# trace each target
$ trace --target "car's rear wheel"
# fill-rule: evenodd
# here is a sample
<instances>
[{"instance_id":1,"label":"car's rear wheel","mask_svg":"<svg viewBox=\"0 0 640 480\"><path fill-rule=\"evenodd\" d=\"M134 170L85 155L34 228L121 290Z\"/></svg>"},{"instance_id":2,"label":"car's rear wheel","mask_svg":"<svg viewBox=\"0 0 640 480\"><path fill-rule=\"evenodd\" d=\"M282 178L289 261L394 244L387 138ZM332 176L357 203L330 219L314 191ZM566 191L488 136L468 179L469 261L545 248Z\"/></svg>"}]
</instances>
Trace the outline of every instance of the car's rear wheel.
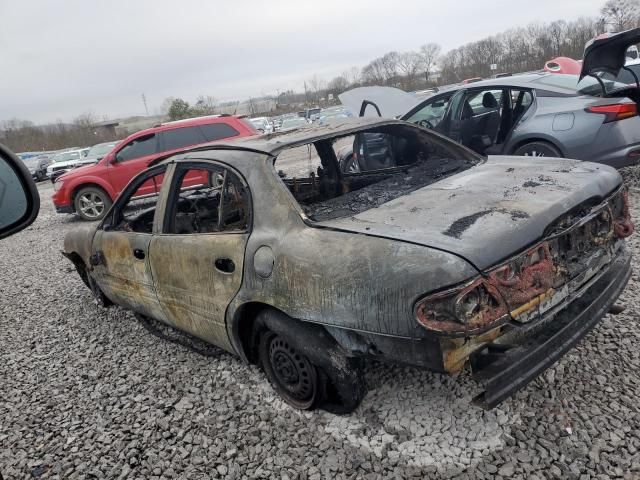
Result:
<instances>
[{"instance_id":1,"label":"car's rear wheel","mask_svg":"<svg viewBox=\"0 0 640 480\"><path fill-rule=\"evenodd\" d=\"M563 157L562 153L553 145L549 143L541 141L535 141L533 142L525 143L516 149L513 154L517 156L551 157Z\"/></svg>"},{"instance_id":2,"label":"car's rear wheel","mask_svg":"<svg viewBox=\"0 0 640 480\"><path fill-rule=\"evenodd\" d=\"M98 187L86 187L77 192L75 197L74 204L76 212L82 219L89 221L94 221L102 219L110 207L112 202L109 196L105 191Z\"/></svg>"},{"instance_id":3,"label":"car's rear wheel","mask_svg":"<svg viewBox=\"0 0 640 480\"><path fill-rule=\"evenodd\" d=\"M280 396L289 404L298 409L306 410L314 408L319 398L320 389L318 383L318 371L308 358L296 350L285 338L270 331L266 331L261 335L259 350L261 364L270 383Z\"/></svg>"},{"instance_id":4,"label":"car's rear wheel","mask_svg":"<svg viewBox=\"0 0 640 480\"><path fill-rule=\"evenodd\" d=\"M323 327L291 318L285 314L273 309L265 309L259 315L254 324L251 343L253 346L251 355L263 369L267 378L276 392L288 403L295 408L307 410L315 408L321 408L333 413L349 413L356 409L366 394L366 387L363 377L361 359L350 356L336 342Z\"/></svg>"}]
</instances>

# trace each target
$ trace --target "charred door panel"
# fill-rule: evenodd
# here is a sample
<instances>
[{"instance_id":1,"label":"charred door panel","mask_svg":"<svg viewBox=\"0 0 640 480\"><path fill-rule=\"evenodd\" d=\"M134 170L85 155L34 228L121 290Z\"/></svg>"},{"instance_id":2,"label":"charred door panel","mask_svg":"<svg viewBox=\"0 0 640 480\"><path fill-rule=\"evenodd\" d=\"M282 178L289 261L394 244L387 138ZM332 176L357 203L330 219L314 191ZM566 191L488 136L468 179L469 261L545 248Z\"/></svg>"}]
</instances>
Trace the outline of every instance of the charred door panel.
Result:
<instances>
[{"instance_id":1,"label":"charred door panel","mask_svg":"<svg viewBox=\"0 0 640 480\"><path fill-rule=\"evenodd\" d=\"M100 231L95 234L92 249L92 255L96 260L92 275L105 294L116 303L140 313L150 316L159 320L165 320L165 315L159 304L154 287L149 261L149 248L152 235L148 234L117 231Z\"/></svg>"},{"instance_id":2,"label":"charred door panel","mask_svg":"<svg viewBox=\"0 0 640 480\"><path fill-rule=\"evenodd\" d=\"M219 233L217 234L163 235L154 237L151 246L151 266L159 300L170 324L229 351L233 350L226 331L225 316L227 307L239 290L242 280L245 248L249 233Z\"/></svg>"}]
</instances>

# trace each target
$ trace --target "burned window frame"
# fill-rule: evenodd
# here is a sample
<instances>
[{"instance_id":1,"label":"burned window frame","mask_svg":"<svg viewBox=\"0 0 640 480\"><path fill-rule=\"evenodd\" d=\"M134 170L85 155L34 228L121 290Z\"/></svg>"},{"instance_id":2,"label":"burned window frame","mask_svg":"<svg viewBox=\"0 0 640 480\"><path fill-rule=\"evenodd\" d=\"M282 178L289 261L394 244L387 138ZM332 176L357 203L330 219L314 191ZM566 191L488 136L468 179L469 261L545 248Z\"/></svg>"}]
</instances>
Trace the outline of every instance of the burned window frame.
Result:
<instances>
[{"instance_id":1,"label":"burned window frame","mask_svg":"<svg viewBox=\"0 0 640 480\"><path fill-rule=\"evenodd\" d=\"M126 188L118 197L110 210L102 221L98 226L98 230L126 233L148 235L152 234L161 210L163 193L169 175L168 164L162 164L151 168L145 171L128 184ZM123 208L130 202L138 188L151 178L160 174L164 174L164 178L158 189L157 200L154 212L154 217L152 221L152 232L143 232L131 231L116 229L122 220L123 214Z\"/></svg>"},{"instance_id":2,"label":"burned window frame","mask_svg":"<svg viewBox=\"0 0 640 480\"><path fill-rule=\"evenodd\" d=\"M320 177L300 177L284 178L279 174L278 159L285 151L307 145L313 145L320 158L322 168L327 170L328 174L334 173L334 181L325 186L337 192L342 188L344 179L352 179L356 180L374 177L381 177L380 182L386 176L401 172L407 169L406 165L366 172L350 173L346 174L340 171L339 162L333 144L337 139L364 133L386 133L391 135L404 136L415 135L418 140L424 143L434 144L448 153L448 157L457 161L466 161L474 165L480 164L486 161L485 157L437 132L406 122L343 131L335 135L322 137L314 140L291 143L287 147L271 154L271 164L273 173L278 179L294 209L300 216L304 223L310 226L318 226L325 220L315 220L306 213L303 202L300 202L294 193L296 186L307 186L321 182Z\"/></svg>"},{"instance_id":3,"label":"burned window frame","mask_svg":"<svg viewBox=\"0 0 640 480\"><path fill-rule=\"evenodd\" d=\"M163 214L163 218L160 219L161 226L158 234L176 236L213 235L229 235L246 234L251 232L253 228L253 197L248 183L244 177L238 170L223 162L208 160L210 161L192 161L176 163L175 168L172 172L171 179L166 192L167 199ZM181 189L179 184L182 182L183 178L182 172L187 172L190 170L211 170L214 168L221 169L225 172L223 185L221 187L221 200L224 205L223 196L229 173L235 176L245 190L247 207L247 220L245 229L229 230L224 230L208 232L180 233L171 232L172 218L175 213L175 209Z\"/></svg>"}]
</instances>

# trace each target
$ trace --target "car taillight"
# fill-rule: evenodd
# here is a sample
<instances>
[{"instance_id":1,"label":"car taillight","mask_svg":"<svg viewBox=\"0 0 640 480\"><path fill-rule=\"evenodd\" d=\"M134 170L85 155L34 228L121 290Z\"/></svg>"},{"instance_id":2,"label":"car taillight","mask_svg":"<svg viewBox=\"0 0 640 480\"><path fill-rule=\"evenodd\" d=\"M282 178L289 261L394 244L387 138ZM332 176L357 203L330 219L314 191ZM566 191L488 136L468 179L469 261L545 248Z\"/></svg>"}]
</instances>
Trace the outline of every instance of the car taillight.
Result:
<instances>
[{"instance_id":1,"label":"car taillight","mask_svg":"<svg viewBox=\"0 0 640 480\"><path fill-rule=\"evenodd\" d=\"M586 111L591 113L604 114L605 118L603 123L607 123L633 117L638 115L637 105L634 103L625 103L623 104L602 105L586 107Z\"/></svg>"},{"instance_id":2,"label":"car taillight","mask_svg":"<svg viewBox=\"0 0 640 480\"><path fill-rule=\"evenodd\" d=\"M495 287L482 278L478 278L466 285L431 295L417 302L415 309L417 321L430 331L454 335L478 333L494 327L509 320L508 307Z\"/></svg>"}]
</instances>

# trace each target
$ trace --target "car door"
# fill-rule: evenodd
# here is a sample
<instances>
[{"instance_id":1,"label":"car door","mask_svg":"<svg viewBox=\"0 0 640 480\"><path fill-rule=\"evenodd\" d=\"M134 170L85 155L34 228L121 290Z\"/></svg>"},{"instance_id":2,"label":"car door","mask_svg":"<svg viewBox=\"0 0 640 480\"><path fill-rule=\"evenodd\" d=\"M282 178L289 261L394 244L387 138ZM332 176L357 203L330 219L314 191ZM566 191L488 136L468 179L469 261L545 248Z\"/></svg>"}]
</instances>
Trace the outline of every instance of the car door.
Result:
<instances>
[{"instance_id":1,"label":"car door","mask_svg":"<svg viewBox=\"0 0 640 480\"><path fill-rule=\"evenodd\" d=\"M121 192L132 178L147 168L150 162L155 159L159 150L158 135L152 133L137 137L128 142L119 149L115 154L114 160L110 164L108 169L110 182L118 195ZM146 194L152 192L152 189L146 190L143 189L139 194Z\"/></svg>"},{"instance_id":2,"label":"car door","mask_svg":"<svg viewBox=\"0 0 640 480\"><path fill-rule=\"evenodd\" d=\"M137 178L121 195L97 231L92 243L92 251L91 262L93 267L92 276L107 297L115 303L158 320L166 321L166 317L156 295L150 263L150 244L155 230L156 217L161 215L162 180L167 167L164 165L150 170ZM143 195L141 191L149 192L152 187L154 192Z\"/></svg>"},{"instance_id":3,"label":"car door","mask_svg":"<svg viewBox=\"0 0 640 480\"><path fill-rule=\"evenodd\" d=\"M230 351L232 347L227 334L225 318L227 307L240 288L243 276L244 254L250 230L251 210L249 191L241 176L230 167L210 162L201 162L178 164L168 199L162 234L153 237L151 241L151 269L158 297L169 323L178 328Z\"/></svg>"}]
</instances>

